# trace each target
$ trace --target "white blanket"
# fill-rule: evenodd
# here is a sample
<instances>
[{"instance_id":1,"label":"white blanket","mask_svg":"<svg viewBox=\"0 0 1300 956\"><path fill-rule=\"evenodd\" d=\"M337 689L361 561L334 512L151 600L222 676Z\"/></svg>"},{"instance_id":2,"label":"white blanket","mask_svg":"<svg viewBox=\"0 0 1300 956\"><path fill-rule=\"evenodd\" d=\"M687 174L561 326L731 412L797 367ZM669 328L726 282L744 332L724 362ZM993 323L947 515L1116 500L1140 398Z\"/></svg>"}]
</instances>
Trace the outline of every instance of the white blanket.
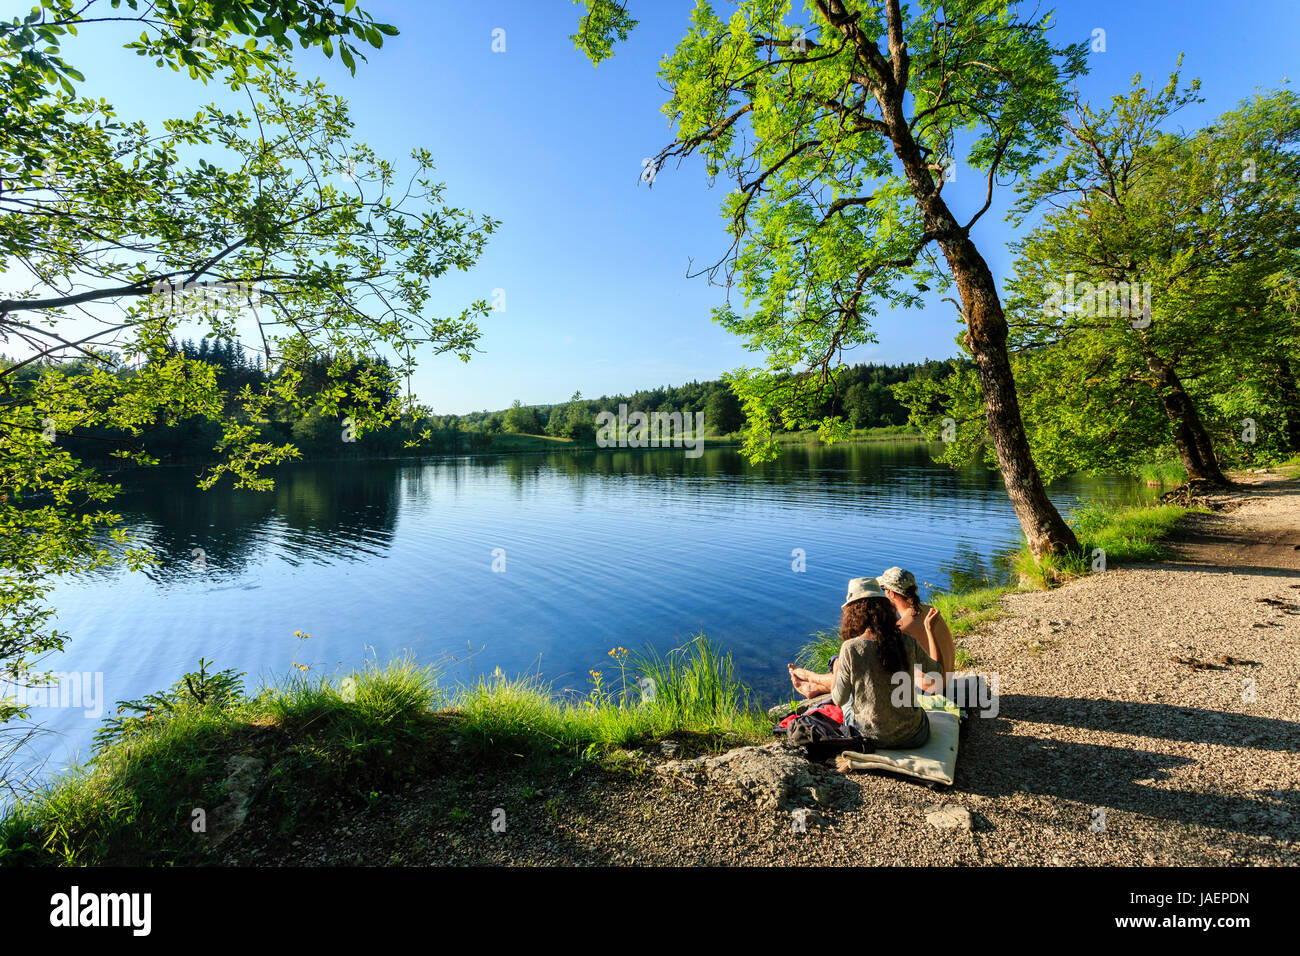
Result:
<instances>
[{"instance_id":1,"label":"white blanket","mask_svg":"<svg viewBox=\"0 0 1300 956\"><path fill-rule=\"evenodd\" d=\"M926 781L949 785L953 785L958 747L959 717L942 710L927 710L926 715L930 725L930 737L923 747L910 751L882 749L869 753L844 752L837 756L836 765L841 772L856 770L882 770L895 772Z\"/></svg>"}]
</instances>

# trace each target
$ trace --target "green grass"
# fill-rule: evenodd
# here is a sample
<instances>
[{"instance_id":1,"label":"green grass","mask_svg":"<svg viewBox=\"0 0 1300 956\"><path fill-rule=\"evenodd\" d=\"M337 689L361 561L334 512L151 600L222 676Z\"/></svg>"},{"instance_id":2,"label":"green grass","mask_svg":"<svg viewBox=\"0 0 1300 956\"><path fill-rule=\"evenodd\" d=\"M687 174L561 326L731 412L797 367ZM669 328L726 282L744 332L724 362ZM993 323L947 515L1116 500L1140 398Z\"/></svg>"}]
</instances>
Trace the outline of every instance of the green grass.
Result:
<instances>
[{"instance_id":1,"label":"green grass","mask_svg":"<svg viewBox=\"0 0 1300 956\"><path fill-rule=\"evenodd\" d=\"M544 435L502 432L491 435L487 452L505 454L568 450L579 446L570 439Z\"/></svg>"},{"instance_id":2,"label":"green grass","mask_svg":"<svg viewBox=\"0 0 1300 956\"><path fill-rule=\"evenodd\" d=\"M1289 476L1294 476L1300 467L1300 453L1272 466L1274 469L1283 471Z\"/></svg>"},{"instance_id":3,"label":"green grass","mask_svg":"<svg viewBox=\"0 0 1300 956\"><path fill-rule=\"evenodd\" d=\"M74 768L48 787L20 798L0 819L0 865L186 865L215 862L209 842L191 828L194 808L203 808L211 825L226 798L227 760L241 754L263 759L265 776L256 800L257 814L274 823L282 839L344 811L363 812L411 785L436 778L490 771L502 761L524 756L534 769L574 768L594 759L617 758L621 748L670 737L684 741L683 750L697 752L768 738L771 724L751 703L749 691L735 679L733 661L701 636L665 657L614 655L621 670L617 688L598 676L585 699L563 700L537 679L493 677L443 691L433 671L404 660L347 674L337 681L301 673L248 696L241 691L217 703L201 703L183 689L169 703L120 722L120 729L86 765Z\"/></svg>"},{"instance_id":4,"label":"green grass","mask_svg":"<svg viewBox=\"0 0 1300 956\"><path fill-rule=\"evenodd\" d=\"M1180 485L1187 481L1187 470L1178 459L1168 459L1161 461L1141 466L1138 470L1138 476L1149 484L1163 487Z\"/></svg>"},{"instance_id":5,"label":"green grass","mask_svg":"<svg viewBox=\"0 0 1300 956\"><path fill-rule=\"evenodd\" d=\"M999 617L1004 613L1001 604L1001 597L1018 589L1011 586L994 586L957 594L938 593L931 596L931 603L940 610L955 640L978 630L980 626ZM959 646L957 650L958 666L963 666L961 662L964 651Z\"/></svg>"},{"instance_id":6,"label":"green grass","mask_svg":"<svg viewBox=\"0 0 1300 956\"><path fill-rule=\"evenodd\" d=\"M838 630L814 632L796 653L794 663L799 667L821 673L827 671L830 658L839 653L840 645Z\"/></svg>"},{"instance_id":7,"label":"green grass","mask_svg":"<svg viewBox=\"0 0 1300 956\"><path fill-rule=\"evenodd\" d=\"M916 440L924 438L924 433L920 430L908 425L870 427L853 429L843 442L884 441L897 440ZM774 438L778 444L811 444L820 442L817 429L803 430L778 433ZM738 443L743 439L743 433L737 432L722 437Z\"/></svg>"},{"instance_id":8,"label":"green grass","mask_svg":"<svg viewBox=\"0 0 1300 956\"><path fill-rule=\"evenodd\" d=\"M534 678L487 677L457 692L448 705L459 716L461 729L474 746L481 747L507 742L514 746L545 746L565 752L593 754L683 734L691 735L719 745L726 739L761 740L771 733L766 715L752 704L750 691L736 679L731 654L721 653L702 635L663 658L654 653L629 658L625 652L614 659L621 668L618 683L607 682L604 673L595 678L588 697L569 701L554 695L548 685Z\"/></svg>"},{"instance_id":9,"label":"green grass","mask_svg":"<svg viewBox=\"0 0 1300 956\"><path fill-rule=\"evenodd\" d=\"M1089 574L1100 557L1096 549L1103 551L1106 569L1127 563L1158 561L1168 557L1168 550L1163 542L1177 523L1190 509L1176 505L1148 505L1125 507L1094 503L1081 508L1068 518L1083 551L1063 558L1047 557L1036 563L1025 544L1015 556L1012 562L1023 584L1043 590L1069 579Z\"/></svg>"},{"instance_id":10,"label":"green grass","mask_svg":"<svg viewBox=\"0 0 1300 956\"><path fill-rule=\"evenodd\" d=\"M241 694L218 704L203 704L182 693L171 707L130 723L122 734L106 743L85 766L73 768L51 786L19 800L0 820L0 864L43 863L62 865L154 865L199 863L209 859L208 843L191 828L194 808L202 809L213 823L215 810L225 802L226 763L231 756L242 754L267 758L267 786L258 800L290 825L322 808L372 791L377 786L392 787L415 770L413 755L427 735L435 693L431 672L401 660L385 668L371 668L349 675L350 686L300 675L251 696Z\"/></svg>"}]
</instances>

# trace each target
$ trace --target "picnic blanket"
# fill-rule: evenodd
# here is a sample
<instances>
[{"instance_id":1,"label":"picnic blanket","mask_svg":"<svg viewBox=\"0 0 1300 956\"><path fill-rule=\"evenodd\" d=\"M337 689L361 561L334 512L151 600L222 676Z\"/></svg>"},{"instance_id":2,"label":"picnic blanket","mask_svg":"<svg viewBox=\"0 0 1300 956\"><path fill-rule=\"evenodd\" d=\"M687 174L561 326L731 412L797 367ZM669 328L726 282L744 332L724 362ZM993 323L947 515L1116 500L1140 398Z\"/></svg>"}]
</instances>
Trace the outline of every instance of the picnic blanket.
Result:
<instances>
[{"instance_id":1,"label":"picnic blanket","mask_svg":"<svg viewBox=\"0 0 1300 956\"><path fill-rule=\"evenodd\" d=\"M930 724L930 737L925 745L910 751L882 749L869 753L846 751L836 757L836 767L842 772L861 770L882 770L901 774L925 781L949 786L953 784L958 750L960 717L944 709L926 709L926 716Z\"/></svg>"}]
</instances>

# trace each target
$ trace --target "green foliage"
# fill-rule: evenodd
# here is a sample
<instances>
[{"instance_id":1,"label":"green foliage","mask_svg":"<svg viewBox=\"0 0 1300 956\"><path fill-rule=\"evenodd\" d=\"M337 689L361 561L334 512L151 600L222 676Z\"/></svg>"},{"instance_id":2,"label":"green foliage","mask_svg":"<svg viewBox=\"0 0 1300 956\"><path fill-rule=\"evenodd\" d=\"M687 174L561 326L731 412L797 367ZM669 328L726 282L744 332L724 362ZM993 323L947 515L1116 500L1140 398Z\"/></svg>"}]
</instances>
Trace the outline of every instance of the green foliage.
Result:
<instances>
[{"instance_id":1,"label":"green foliage","mask_svg":"<svg viewBox=\"0 0 1300 956\"><path fill-rule=\"evenodd\" d=\"M656 172L670 159L699 153L710 176L723 174L736 183L721 212L732 244L716 268L733 280L744 301L717 309L714 318L765 357L762 366L736 369L727 376L745 410L749 426L745 450L755 460L775 455L775 431L816 428L825 441L842 439L850 425L840 412L825 414L821 400L839 381L842 351L876 340L868 322L881 306L894 310L917 306L922 292L944 287L951 277L926 247L967 231L985 209L976 209L960 227L939 196L958 138L968 145L963 167L989 176L990 183L1022 176L1059 137L1058 119L1070 80L1084 70L1084 45L1055 46L1047 40L1048 17L1022 19L1011 5L984 0L907 8L894 23L886 7L862 3L806 8L796 19L789 4L746 0L725 20L705 1L695 6L689 33L661 65L660 75L673 94L664 109L675 125L677 141L656 157Z\"/></svg>"},{"instance_id":2,"label":"green foliage","mask_svg":"<svg viewBox=\"0 0 1300 956\"><path fill-rule=\"evenodd\" d=\"M1133 89L1099 113L1082 104L1066 126L1073 138L1063 157L1022 190L1021 216L1042 202L1053 205L1041 224L1015 246L1019 255L1009 297L1015 382L1035 461L1046 480L1071 473L1125 472L1143 474L1149 462L1176 454L1174 426L1166 405L1172 383L1181 386L1223 461L1244 466L1283 459L1300 441L1300 398L1292 358L1300 342L1295 250L1300 244L1296 143L1300 141L1300 101L1286 90L1258 96L1202 130L1180 135L1160 133L1160 125L1194 97L1195 86L1180 92L1176 74L1161 90L1148 90L1137 77ZM979 383L971 371L957 369L940 381L909 381L893 387L913 423L938 439L948 419L953 426L939 458L955 466L981 460L995 464ZM1138 309L1112 310L1123 283L1150 286L1150 324Z\"/></svg>"},{"instance_id":3,"label":"green foliage","mask_svg":"<svg viewBox=\"0 0 1300 956\"><path fill-rule=\"evenodd\" d=\"M1079 509L1071 518L1081 540L1089 551L1094 548L1105 549L1107 564L1157 560L1168 556L1168 550L1162 541L1189 509L1174 505L1142 506L1127 508L1094 504Z\"/></svg>"},{"instance_id":4,"label":"green foliage","mask_svg":"<svg viewBox=\"0 0 1300 956\"><path fill-rule=\"evenodd\" d=\"M838 629L814 632L796 652L793 663L798 667L820 673L828 672L831 657L839 654L841 644Z\"/></svg>"},{"instance_id":5,"label":"green foliage","mask_svg":"<svg viewBox=\"0 0 1300 956\"><path fill-rule=\"evenodd\" d=\"M106 719L94 736L96 750L101 751L111 745L137 737L151 724L161 724L196 709L211 708L223 710L243 700L243 674L230 669L208 674L210 662L200 658L198 671L187 673L167 691L152 693L139 700L121 701L116 705L115 714Z\"/></svg>"},{"instance_id":6,"label":"green foliage","mask_svg":"<svg viewBox=\"0 0 1300 956\"><path fill-rule=\"evenodd\" d=\"M244 695L231 671L209 673L207 661L168 691L131 704L151 706L157 719L106 724L130 731L109 733L87 767L73 769L41 792L24 796L0 817L0 865L160 865L216 862L209 841L190 830L192 808L215 808L226 800L227 760L234 754L255 755L265 763L252 811L287 841L298 829L339 813L363 812L406 786L439 773L465 773L470 756L486 761L521 752L543 759L585 760L624 746L671 736L689 738L696 747L719 748L728 742L765 740L771 733L766 715L750 708L747 690L735 680L732 660L700 637L662 658L650 653L632 662L621 648L612 652L621 669L620 687L607 689L597 674L591 695L576 701L558 698L538 679L496 676L445 692L438 687L434 671L405 659L330 679L300 672L252 695ZM654 679L655 694L643 696L642 677Z\"/></svg>"},{"instance_id":7,"label":"green foliage","mask_svg":"<svg viewBox=\"0 0 1300 956\"><path fill-rule=\"evenodd\" d=\"M735 678L733 658L712 645L704 634L700 634L685 645L663 656L652 650L635 658L635 670L641 678L637 685L652 688L653 700L642 700L652 708L658 720L667 722L667 726L704 732L746 726L754 713L749 690Z\"/></svg>"},{"instance_id":8,"label":"green foliage","mask_svg":"<svg viewBox=\"0 0 1300 956\"><path fill-rule=\"evenodd\" d=\"M1171 454L1180 422L1205 428L1220 458L1241 463L1274 459L1288 451L1287 422L1300 419L1295 377L1289 362L1299 343L1296 316L1286 308L1285 288L1295 273L1300 236L1300 153L1300 100L1286 90L1259 95L1193 134L1161 132L1161 126L1196 97L1197 83L1180 91L1176 72L1161 89L1146 89L1140 76L1103 111L1079 102L1065 126L1071 137L1060 159L1021 189L1019 220L1042 204L1049 209L1041 224L1014 246L1019 258L1008 298L1017 386L1036 461L1047 477L1078 471L1135 471L1148 461ZM952 382L947 391L952 416L975 417L975 404L966 383ZM1246 418L1255 423L1256 440L1242 441ZM966 436L967 447L981 438L977 430ZM1138 310L1136 286L1148 313Z\"/></svg>"},{"instance_id":9,"label":"green foliage","mask_svg":"<svg viewBox=\"0 0 1300 956\"><path fill-rule=\"evenodd\" d=\"M0 365L0 669L18 681L39 679L30 662L66 643L43 601L53 576L108 565L110 534L129 568L143 567L151 555L128 545L108 504L118 489L89 465L108 457L143 466L158 462L145 434L177 426L209 443L203 487L228 476L241 487L269 488L265 469L299 455L292 436L321 443L332 422L362 435L423 413L400 403L395 383L410 375L420 348L469 360L487 302L431 317L431 281L451 271L471 268L498 223L451 204L426 149L414 149L405 171L356 140L346 102L292 72L290 45L321 49L352 67L361 54L352 39L376 49L396 31L356 9L351 0L165 0L159 3L43 0L29 14L0 22L0 92L6 107L0 130L0 270L26 285L0 295L0 339L23 342L29 354ZM144 32L125 48L203 80L216 77L247 94L248 108L235 112L213 104L155 125L120 117L109 103L74 95L81 76L60 53L61 38L108 18L136 20ZM263 363L256 375L227 362L240 323L252 320ZM223 360L187 354L171 344L180 324L198 324ZM0 702L0 722L20 711ZM373 359L378 353L396 356L396 367Z\"/></svg>"},{"instance_id":10,"label":"green foliage","mask_svg":"<svg viewBox=\"0 0 1300 956\"><path fill-rule=\"evenodd\" d=\"M591 693L576 702L557 699L545 683L536 678L509 679L499 675L482 680L453 694L450 703L462 720L461 726L475 747L490 748L509 742L512 746L571 754L595 753L683 733L718 743L725 737L763 740L771 730L764 714L751 705L749 691L736 680L731 655L720 652L702 635L664 657L651 651L631 658L621 648L610 652L620 670L618 685L606 682L603 672L593 671Z\"/></svg>"},{"instance_id":11,"label":"green foliage","mask_svg":"<svg viewBox=\"0 0 1300 956\"><path fill-rule=\"evenodd\" d=\"M508 432L519 434L541 434L543 430L543 424L536 410L531 407L524 407L519 400L516 400L504 416L503 423L504 429Z\"/></svg>"},{"instance_id":12,"label":"green foliage","mask_svg":"<svg viewBox=\"0 0 1300 956\"><path fill-rule=\"evenodd\" d=\"M250 697L239 693L229 671L208 675L200 704L184 679L164 698L183 702L170 708L168 719L142 722L129 734L106 740L87 767L74 768L43 791L20 798L0 820L0 864L93 865L192 864L214 862L210 840L191 829L193 808L205 808L210 826L216 822L214 810L226 801L227 759L238 753L270 759L257 793L258 806L290 829L340 805L364 805L367 795L383 787L389 792L414 777L415 753L427 745L435 691L430 672L402 659L382 668L368 667L335 684L301 675Z\"/></svg>"},{"instance_id":13,"label":"green foliage","mask_svg":"<svg viewBox=\"0 0 1300 956\"><path fill-rule=\"evenodd\" d=\"M0 23L0 48L22 52L21 60L5 63L2 85L23 92L25 103L41 98L54 83L70 96L83 75L62 58L60 44L64 37L106 18L138 22L143 32L125 48L204 82L222 74L235 84L247 78L249 71L264 68L292 49L295 39L302 48L318 47L332 57L336 41L341 60L355 73L355 58L366 59L353 39L378 50L385 36L397 36L397 28L377 21L354 5L357 0L152 0L146 3L139 0L37 0L28 13Z\"/></svg>"},{"instance_id":14,"label":"green foliage","mask_svg":"<svg viewBox=\"0 0 1300 956\"><path fill-rule=\"evenodd\" d=\"M734 393L728 388L719 388L710 393L704 408L704 416L705 428L712 433L727 434L740 430L744 424L744 418L740 404Z\"/></svg>"},{"instance_id":15,"label":"green foliage","mask_svg":"<svg viewBox=\"0 0 1300 956\"><path fill-rule=\"evenodd\" d=\"M983 624L1001 617L1005 613L1000 602L1006 594L1014 593L1016 588L1009 586L994 586L955 594L939 593L931 596L930 603L939 609L955 639L976 632ZM958 664L963 652L958 648Z\"/></svg>"},{"instance_id":16,"label":"green foliage","mask_svg":"<svg viewBox=\"0 0 1300 956\"><path fill-rule=\"evenodd\" d=\"M1023 548L1014 556L1013 563L1023 585L1041 589L1051 588L1067 580L1091 573L1100 548L1105 554L1105 565L1108 569L1128 563L1157 561L1169 557L1169 551L1163 540L1173 531L1177 523L1190 509L1175 505L1154 505L1126 507L1092 503L1076 511L1069 519L1080 540L1081 550L1078 554L1037 561Z\"/></svg>"},{"instance_id":17,"label":"green foliage","mask_svg":"<svg viewBox=\"0 0 1300 956\"><path fill-rule=\"evenodd\" d=\"M1151 485L1166 486L1173 486L1183 484L1187 479L1187 473L1185 467L1175 459L1165 459L1165 460L1140 466L1137 471L1137 475Z\"/></svg>"},{"instance_id":18,"label":"green foliage","mask_svg":"<svg viewBox=\"0 0 1300 956\"><path fill-rule=\"evenodd\" d=\"M578 32L570 37L576 48L590 59L595 66L612 55L614 42L625 41L638 22L628 14L625 3L620 3L615 0L574 0L575 4L583 5L585 12L579 21Z\"/></svg>"}]
</instances>

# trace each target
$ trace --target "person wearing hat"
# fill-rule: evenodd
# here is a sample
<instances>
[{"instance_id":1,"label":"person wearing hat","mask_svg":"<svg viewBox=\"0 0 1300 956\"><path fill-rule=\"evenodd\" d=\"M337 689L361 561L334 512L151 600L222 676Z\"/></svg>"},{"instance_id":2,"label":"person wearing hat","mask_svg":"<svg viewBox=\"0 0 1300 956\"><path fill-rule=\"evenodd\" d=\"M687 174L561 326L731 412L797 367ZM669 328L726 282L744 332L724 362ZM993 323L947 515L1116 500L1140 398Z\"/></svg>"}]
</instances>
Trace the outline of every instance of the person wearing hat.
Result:
<instances>
[{"instance_id":1,"label":"person wearing hat","mask_svg":"<svg viewBox=\"0 0 1300 956\"><path fill-rule=\"evenodd\" d=\"M924 671L938 671L942 665L927 654L917 642L899 629L895 610L876 578L852 578L842 608L840 632L841 649L829 675L814 675L818 687L829 684L832 702L842 708L845 725L881 748L915 748L923 745L929 737L929 723L916 698L914 676L917 667ZM799 689L796 672L809 673L791 667L792 680Z\"/></svg>"},{"instance_id":2,"label":"person wearing hat","mask_svg":"<svg viewBox=\"0 0 1300 956\"><path fill-rule=\"evenodd\" d=\"M914 575L909 571L896 566L883 571L875 580L899 616L898 626L904 633L913 638L931 658L940 662L945 683L955 670L955 645L949 629L938 609L922 603ZM807 699L831 693L838 655L831 659L828 673L819 673L788 664L793 687ZM929 693L944 694L945 688L931 678L922 675L922 689Z\"/></svg>"},{"instance_id":3,"label":"person wearing hat","mask_svg":"<svg viewBox=\"0 0 1300 956\"><path fill-rule=\"evenodd\" d=\"M933 658L941 662L945 680L953 672L955 665L955 644L948 627L938 609L920 602L916 579L911 572L896 566L883 571L877 580L899 616L899 628L911 637ZM943 688L926 686L927 691L943 694Z\"/></svg>"}]
</instances>

